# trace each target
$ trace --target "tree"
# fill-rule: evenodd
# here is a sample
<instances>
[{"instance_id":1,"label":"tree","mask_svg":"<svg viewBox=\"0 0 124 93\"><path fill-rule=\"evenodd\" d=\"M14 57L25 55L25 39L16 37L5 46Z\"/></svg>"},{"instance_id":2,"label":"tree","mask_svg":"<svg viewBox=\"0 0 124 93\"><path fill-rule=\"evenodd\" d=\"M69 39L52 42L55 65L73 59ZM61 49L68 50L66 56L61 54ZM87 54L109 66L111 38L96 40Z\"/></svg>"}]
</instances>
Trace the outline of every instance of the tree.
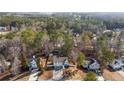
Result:
<instances>
[{"instance_id":1,"label":"tree","mask_svg":"<svg viewBox=\"0 0 124 93\"><path fill-rule=\"evenodd\" d=\"M72 41L72 37L70 35L66 34L65 36L64 34L64 44L61 49L62 53L64 56L68 56L71 51L73 47Z\"/></svg>"},{"instance_id":2,"label":"tree","mask_svg":"<svg viewBox=\"0 0 124 93\"><path fill-rule=\"evenodd\" d=\"M100 51L103 47L107 46L105 44L105 38L103 37L99 37L97 40L98 51L99 49Z\"/></svg>"},{"instance_id":3,"label":"tree","mask_svg":"<svg viewBox=\"0 0 124 93\"><path fill-rule=\"evenodd\" d=\"M27 45L31 45L35 42L34 41L36 34L36 32L32 31L29 27L28 29L22 32L21 34L21 38L22 42L26 44Z\"/></svg>"},{"instance_id":4,"label":"tree","mask_svg":"<svg viewBox=\"0 0 124 93\"><path fill-rule=\"evenodd\" d=\"M100 49L97 53L97 57L96 57L98 60L100 64L101 68L100 68L103 73L103 69L107 67L108 64L112 62L114 58L114 54L106 47L102 47L101 50Z\"/></svg>"},{"instance_id":5,"label":"tree","mask_svg":"<svg viewBox=\"0 0 124 93\"><path fill-rule=\"evenodd\" d=\"M47 32L49 33L48 34L51 42L53 42L55 48L57 47L55 46L57 43L57 41L60 36L61 35L59 30L51 30Z\"/></svg>"},{"instance_id":6,"label":"tree","mask_svg":"<svg viewBox=\"0 0 124 93\"><path fill-rule=\"evenodd\" d=\"M16 35L16 33L14 32L10 32L4 36L6 37L4 38L9 39L13 39Z\"/></svg>"},{"instance_id":7,"label":"tree","mask_svg":"<svg viewBox=\"0 0 124 93\"><path fill-rule=\"evenodd\" d=\"M78 67L82 66L85 61L85 55L81 52L78 53L77 62L77 66L80 66Z\"/></svg>"},{"instance_id":8,"label":"tree","mask_svg":"<svg viewBox=\"0 0 124 93\"><path fill-rule=\"evenodd\" d=\"M38 32L35 37L34 41L34 45L37 51L38 51L39 49L40 51L43 46L43 37L45 33L43 32Z\"/></svg>"},{"instance_id":9,"label":"tree","mask_svg":"<svg viewBox=\"0 0 124 93\"><path fill-rule=\"evenodd\" d=\"M2 33L1 35L0 33L0 39L4 38L3 37Z\"/></svg>"},{"instance_id":10,"label":"tree","mask_svg":"<svg viewBox=\"0 0 124 93\"><path fill-rule=\"evenodd\" d=\"M6 64L6 62L7 62L5 58L1 53L0 55L0 63L3 71L4 71L9 68L8 67Z\"/></svg>"},{"instance_id":11,"label":"tree","mask_svg":"<svg viewBox=\"0 0 124 93\"><path fill-rule=\"evenodd\" d=\"M22 51L21 47L21 43L19 38L15 38L11 40L8 40L6 41L7 45L6 43L6 48L7 52L6 50L7 54L5 55L9 55L11 58L12 60L16 55L19 59L20 57L22 52L21 49Z\"/></svg>"},{"instance_id":12,"label":"tree","mask_svg":"<svg viewBox=\"0 0 124 93\"><path fill-rule=\"evenodd\" d=\"M14 47L9 47L8 49L8 53L12 56L13 59L16 55L18 58L21 54L21 50L20 47L16 47L12 46Z\"/></svg>"},{"instance_id":13,"label":"tree","mask_svg":"<svg viewBox=\"0 0 124 93\"><path fill-rule=\"evenodd\" d=\"M21 33L21 38L23 50L27 55L31 56L34 52L34 42L36 34L36 32L32 31L29 27L28 29L22 32Z\"/></svg>"},{"instance_id":14,"label":"tree","mask_svg":"<svg viewBox=\"0 0 124 93\"><path fill-rule=\"evenodd\" d=\"M116 46L117 53L116 51L117 58L118 56L120 59L121 54L121 50L123 43L121 40L121 35L120 37L117 41L116 44L117 48Z\"/></svg>"},{"instance_id":15,"label":"tree","mask_svg":"<svg viewBox=\"0 0 124 93\"><path fill-rule=\"evenodd\" d=\"M103 59L107 62L111 62L114 58L114 57L113 53L109 50L107 48L103 47L102 49L102 53Z\"/></svg>"},{"instance_id":16,"label":"tree","mask_svg":"<svg viewBox=\"0 0 124 93\"><path fill-rule=\"evenodd\" d=\"M26 56L23 52L21 60L21 66L22 70L27 70L28 68L28 61Z\"/></svg>"},{"instance_id":17,"label":"tree","mask_svg":"<svg viewBox=\"0 0 124 93\"><path fill-rule=\"evenodd\" d=\"M15 57L14 58L12 66L12 74L15 75L19 74L20 72L20 66L21 62L18 58L17 56Z\"/></svg>"},{"instance_id":18,"label":"tree","mask_svg":"<svg viewBox=\"0 0 124 93\"><path fill-rule=\"evenodd\" d=\"M110 51L108 46L110 46L109 43L110 45L109 39L111 39L113 34L112 32L107 32L105 33L97 39L97 52L98 50L97 55L98 53L97 59L100 61L101 67L104 67L102 68L106 67L107 64L111 62L112 62L112 61L114 58L114 54Z\"/></svg>"},{"instance_id":19,"label":"tree","mask_svg":"<svg viewBox=\"0 0 124 93\"><path fill-rule=\"evenodd\" d=\"M86 81L96 81L97 79L96 78L96 74L93 72L88 72L88 73L84 79Z\"/></svg>"},{"instance_id":20,"label":"tree","mask_svg":"<svg viewBox=\"0 0 124 93\"><path fill-rule=\"evenodd\" d=\"M92 44L91 46L91 39L89 35L85 33L84 34L83 33L81 37L83 44L84 48L86 49L91 48Z\"/></svg>"}]
</instances>

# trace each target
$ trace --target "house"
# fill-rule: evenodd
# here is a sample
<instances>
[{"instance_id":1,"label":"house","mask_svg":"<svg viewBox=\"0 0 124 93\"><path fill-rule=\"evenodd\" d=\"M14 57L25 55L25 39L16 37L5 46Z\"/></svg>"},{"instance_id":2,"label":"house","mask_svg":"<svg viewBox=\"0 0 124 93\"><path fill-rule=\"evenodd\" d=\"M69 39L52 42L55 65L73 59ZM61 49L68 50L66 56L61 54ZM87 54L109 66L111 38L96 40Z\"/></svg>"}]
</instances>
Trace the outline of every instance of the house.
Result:
<instances>
[{"instance_id":1,"label":"house","mask_svg":"<svg viewBox=\"0 0 124 93\"><path fill-rule=\"evenodd\" d=\"M38 70L37 62L36 61L35 56L32 57L34 58L30 58L29 61L29 69L30 71L37 70Z\"/></svg>"},{"instance_id":2,"label":"house","mask_svg":"<svg viewBox=\"0 0 124 93\"><path fill-rule=\"evenodd\" d=\"M68 58L66 57L61 57L53 56L53 64L54 68L53 73L53 80L61 80L63 77L63 70L64 68L69 66L68 63Z\"/></svg>"},{"instance_id":3,"label":"house","mask_svg":"<svg viewBox=\"0 0 124 93\"><path fill-rule=\"evenodd\" d=\"M2 26L0 26L0 31L6 31L8 29L6 27Z\"/></svg>"},{"instance_id":4,"label":"house","mask_svg":"<svg viewBox=\"0 0 124 93\"><path fill-rule=\"evenodd\" d=\"M90 59L86 60L85 64L83 64L83 68L88 70L97 72L100 68L100 64L93 58L88 58Z\"/></svg>"},{"instance_id":5,"label":"house","mask_svg":"<svg viewBox=\"0 0 124 93\"><path fill-rule=\"evenodd\" d=\"M0 26L0 32L1 32L4 31L2 32L7 31L11 31L11 30L10 26Z\"/></svg>"},{"instance_id":6,"label":"house","mask_svg":"<svg viewBox=\"0 0 124 93\"><path fill-rule=\"evenodd\" d=\"M114 71L122 69L124 66L124 61L121 59L114 59L113 62L108 65L108 66L110 69L110 70Z\"/></svg>"},{"instance_id":7,"label":"house","mask_svg":"<svg viewBox=\"0 0 124 93\"><path fill-rule=\"evenodd\" d=\"M54 63L50 64L47 64L47 67L54 67L54 69L62 69L64 67L68 67L69 65L68 61L68 57L59 57L54 55L53 57L53 61L52 62Z\"/></svg>"},{"instance_id":8,"label":"house","mask_svg":"<svg viewBox=\"0 0 124 93\"><path fill-rule=\"evenodd\" d=\"M53 63L55 67L59 66L63 66L68 65L68 58L66 57L58 57L54 56L53 59L54 62Z\"/></svg>"}]
</instances>

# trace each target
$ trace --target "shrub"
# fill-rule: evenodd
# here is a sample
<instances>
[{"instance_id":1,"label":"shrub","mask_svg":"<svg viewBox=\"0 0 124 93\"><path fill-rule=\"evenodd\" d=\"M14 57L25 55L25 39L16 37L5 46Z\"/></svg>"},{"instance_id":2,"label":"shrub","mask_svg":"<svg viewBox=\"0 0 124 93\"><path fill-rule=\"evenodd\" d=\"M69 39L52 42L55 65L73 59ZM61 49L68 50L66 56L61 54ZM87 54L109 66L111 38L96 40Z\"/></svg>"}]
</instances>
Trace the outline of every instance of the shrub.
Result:
<instances>
[{"instance_id":1,"label":"shrub","mask_svg":"<svg viewBox=\"0 0 124 93\"><path fill-rule=\"evenodd\" d=\"M23 53L21 62L22 70L27 70L28 68L28 64L26 56L25 56Z\"/></svg>"},{"instance_id":2,"label":"shrub","mask_svg":"<svg viewBox=\"0 0 124 93\"><path fill-rule=\"evenodd\" d=\"M93 72L88 72L88 73L84 80L87 81L96 81L96 74Z\"/></svg>"}]
</instances>

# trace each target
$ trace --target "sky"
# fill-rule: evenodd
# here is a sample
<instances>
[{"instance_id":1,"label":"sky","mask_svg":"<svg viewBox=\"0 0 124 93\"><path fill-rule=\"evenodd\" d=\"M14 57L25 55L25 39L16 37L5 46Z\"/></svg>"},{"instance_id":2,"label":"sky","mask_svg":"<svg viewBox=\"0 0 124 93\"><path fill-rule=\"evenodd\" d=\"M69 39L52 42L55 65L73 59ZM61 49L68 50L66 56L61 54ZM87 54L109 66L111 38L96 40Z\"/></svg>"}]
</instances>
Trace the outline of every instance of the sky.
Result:
<instances>
[{"instance_id":1,"label":"sky","mask_svg":"<svg viewBox=\"0 0 124 93\"><path fill-rule=\"evenodd\" d=\"M124 0L0 0L0 11L3 12L124 12Z\"/></svg>"}]
</instances>

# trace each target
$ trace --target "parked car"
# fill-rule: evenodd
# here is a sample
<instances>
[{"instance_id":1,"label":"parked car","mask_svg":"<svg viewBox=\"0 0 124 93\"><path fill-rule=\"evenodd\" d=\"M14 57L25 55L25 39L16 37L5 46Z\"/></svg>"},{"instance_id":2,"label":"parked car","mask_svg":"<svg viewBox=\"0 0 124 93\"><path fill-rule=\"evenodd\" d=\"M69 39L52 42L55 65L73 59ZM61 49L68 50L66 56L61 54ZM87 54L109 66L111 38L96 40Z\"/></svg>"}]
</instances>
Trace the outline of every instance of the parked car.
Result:
<instances>
[{"instance_id":1,"label":"parked car","mask_svg":"<svg viewBox=\"0 0 124 93\"><path fill-rule=\"evenodd\" d=\"M120 59L114 59L113 62L108 65L109 69L113 71L121 70L124 66L124 60Z\"/></svg>"}]
</instances>

